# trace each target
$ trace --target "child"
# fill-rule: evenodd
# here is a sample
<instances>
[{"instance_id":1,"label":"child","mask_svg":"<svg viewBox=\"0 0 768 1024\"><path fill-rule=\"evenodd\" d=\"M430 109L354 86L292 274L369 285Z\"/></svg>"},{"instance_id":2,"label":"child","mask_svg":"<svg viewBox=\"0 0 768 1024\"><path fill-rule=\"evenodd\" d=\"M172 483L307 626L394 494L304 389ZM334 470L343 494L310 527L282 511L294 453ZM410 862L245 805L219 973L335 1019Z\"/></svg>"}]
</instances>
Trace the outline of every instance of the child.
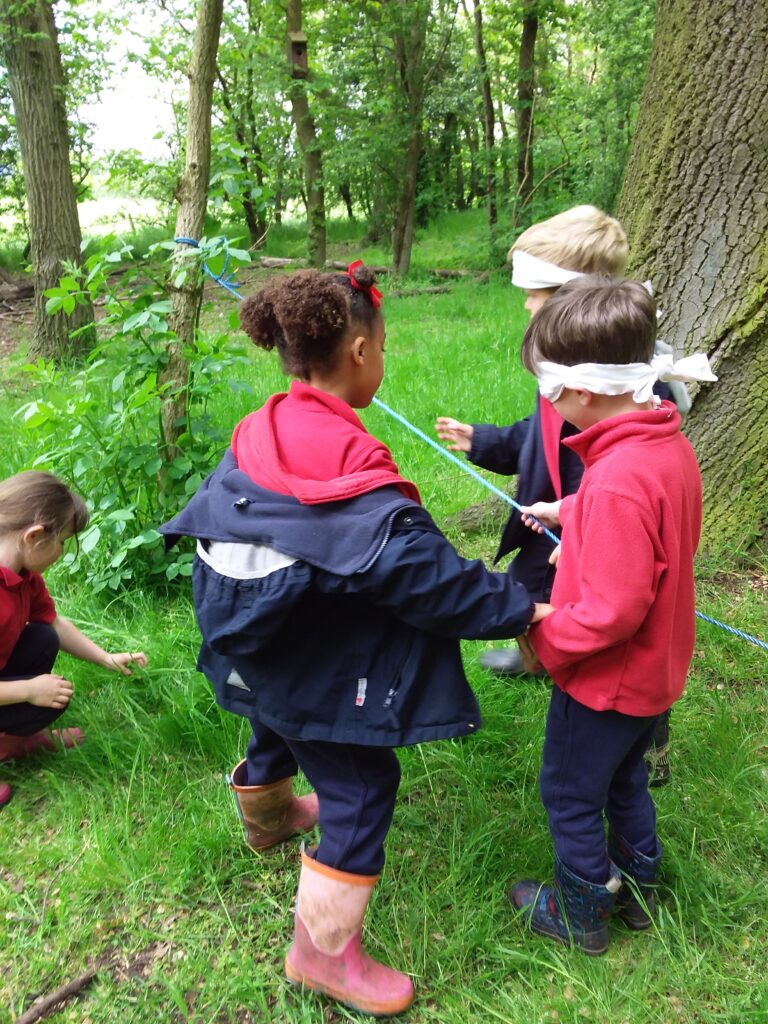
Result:
<instances>
[{"instance_id":1,"label":"child","mask_svg":"<svg viewBox=\"0 0 768 1024\"><path fill-rule=\"evenodd\" d=\"M653 907L652 889L662 855L643 757L657 719L682 693L695 642L693 559L699 537L701 518L701 480L693 449L680 432L681 419L672 402L658 402L651 390L656 378L714 380L705 357L690 357L673 367L671 357L653 358L656 315L652 297L636 282L584 276L563 286L532 320L523 340L522 361L538 378L540 394L580 433L564 442L585 464L585 475L572 504L558 506L564 535L552 597L556 610L544 621L532 627L522 646L529 668L539 660L555 681L546 726L540 785L555 849L555 886L522 880L511 889L512 904L524 913L534 931L600 955L608 946L608 922L623 875L635 886L619 903L620 912L632 929L648 928ZM604 813L610 825L607 846L603 829Z\"/></svg>"},{"instance_id":2,"label":"child","mask_svg":"<svg viewBox=\"0 0 768 1024\"><path fill-rule=\"evenodd\" d=\"M466 453L470 461L488 470L507 475L518 474L516 501L525 508L571 496L577 491L585 467L575 452L560 442L576 433L576 428L561 417L551 404L538 396L534 413L507 428L484 424L468 425L448 417L439 417L435 425L439 437L450 442L449 449ZM627 237L618 221L592 206L581 205L531 226L518 237L509 254L513 264L512 283L526 291L525 307L533 317L564 283L590 273L623 274L628 252ZM508 569L517 581L522 582L536 601L548 602L550 598L556 568L549 561L553 546L546 537L527 529L518 512L513 511L504 527L494 563L513 550L519 549ZM518 647L505 647L487 651L481 658L481 664L498 675L516 675L523 671ZM658 725L658 748L648 753L658 764L658 784L668 781L668 720L662 715ZM655 386L659 397L670 398L670 391L663 385Z\"/></svg>"},{"instance_id":3,"label":"child","mask_svg":"<svg viewBox=\"0 0 768 1024\"><path fill-rule=\"evenodd\" d=\"M273 280L243 305L242 327L259 347L278 350L284 370L298 380L236 426L230 452L183 512L163 529L171 542L181 533L199 538L193 581L196 610L203 638L199 662L223 706L250 718L255 730L242 775L253 795L270 801L261 817L260 833L286 836L291 808L290 779L299 765L317 792L322 837L317 848L303 854L293 942L286 960L287 978L369 1013L387 1015L407 1009L414 995L410 979L363 954L359 943L363 918L384 860L384 843L392 818L401 769L392 747L475 733L480 715L462 668L458 637L513 637L550 608L532 603L523 587L506 574L487 572L480 562L461 559L421 507L417 487L401 477L388 449L368 433L353 409L368 407L383 377L384 325L372 273L358 262L341 275L304 270Z\"/></svg>"},{"instance_id":4,"label":"child","mask_svg":"<svg viewBox=\"0 0 768 1024\"><path fill-rule=\"evenodd\" d=\"M35 753L73 746L83 741L83 733L77 728L49 732L47 727L65 712L73 693L72 683L52 671L59 649L125 675L132 674L127 666L133 662L143 667L148 661L142 652L108 654L57 613L41 574L61 557L67 539L78 534L88 522L88 512L83 501L53 475L29 470L0 483L0 761L23 758ZM0 807L11 799L10 787L0 783Z\"/></svg>"}]
</instances>

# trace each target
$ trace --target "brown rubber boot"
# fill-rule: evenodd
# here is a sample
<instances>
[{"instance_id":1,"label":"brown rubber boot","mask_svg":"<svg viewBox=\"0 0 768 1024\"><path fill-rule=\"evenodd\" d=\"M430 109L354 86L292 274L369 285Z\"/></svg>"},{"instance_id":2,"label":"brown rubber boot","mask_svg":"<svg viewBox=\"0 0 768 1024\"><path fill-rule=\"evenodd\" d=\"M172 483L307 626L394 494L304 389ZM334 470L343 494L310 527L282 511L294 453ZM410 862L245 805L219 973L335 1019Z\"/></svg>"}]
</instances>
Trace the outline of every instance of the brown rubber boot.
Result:
<instances>
[{"instance_id":1,"label":"brown rubber boot","mask_svg":"<svg viewBox=\"0 0 768 1024\"><path fill-rule=\"evenodd\" d=\"M311 830L318 823L318 800L315 793L300 797L293 796L291 776L270 784L259 786L247 786L242 784L245 774L246 761L242 760L233 770L229 781L236 798L238 808L245 830L245 841L249 848L256 852L269 848L295 835Z\"/></svg>"}]
</instances>

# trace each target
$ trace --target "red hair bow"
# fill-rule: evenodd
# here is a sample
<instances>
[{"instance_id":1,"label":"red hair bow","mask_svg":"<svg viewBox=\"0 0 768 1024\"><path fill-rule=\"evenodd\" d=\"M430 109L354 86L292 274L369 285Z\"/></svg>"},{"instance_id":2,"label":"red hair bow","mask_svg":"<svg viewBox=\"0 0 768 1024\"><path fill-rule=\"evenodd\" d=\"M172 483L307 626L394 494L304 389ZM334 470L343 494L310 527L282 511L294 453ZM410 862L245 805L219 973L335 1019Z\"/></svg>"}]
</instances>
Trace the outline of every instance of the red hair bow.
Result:
<instances>
[{"instance_id":1,"label":"red hair bow","mask_svg":"<svg viewBox=\"0 0 768 1024\"><path fill-rule=\"evenodd\" d=\"M381 308L382 292L373 285L367 288L359 284L354 276L354 270L364 264L361 259L352 263L348 266L347 273L350 279L351 284L353 288L366 292L369 296L373 306L377 309Z\"/></svg>"}]
</instances>

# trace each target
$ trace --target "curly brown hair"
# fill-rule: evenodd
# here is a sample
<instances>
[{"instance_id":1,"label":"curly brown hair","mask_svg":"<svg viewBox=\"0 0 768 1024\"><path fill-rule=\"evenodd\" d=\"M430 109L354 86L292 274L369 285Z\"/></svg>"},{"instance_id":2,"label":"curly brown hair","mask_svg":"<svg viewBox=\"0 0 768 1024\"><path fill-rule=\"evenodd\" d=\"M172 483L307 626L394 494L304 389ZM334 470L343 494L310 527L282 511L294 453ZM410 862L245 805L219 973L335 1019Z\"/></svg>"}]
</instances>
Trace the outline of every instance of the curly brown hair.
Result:
<instances>
[{"instance_id":1,"label":"curly brown hair","mask_svg":"<svg viewBox=\"0 0 768 1024\"><path fill-rule=\"evenodd\" d=\"M240 320L242 328L256 345L267 350L277 349L284 370L287 374L306 380L313 370L327 370L333 368L338 357L338 348L352 324L370 331L381 315L369 292L376 280L370 268L360 264L352 270L356 288L349 274L329 274L314 270L301 270L272 280L241 305Z\"/></svg>"}]
</instances>

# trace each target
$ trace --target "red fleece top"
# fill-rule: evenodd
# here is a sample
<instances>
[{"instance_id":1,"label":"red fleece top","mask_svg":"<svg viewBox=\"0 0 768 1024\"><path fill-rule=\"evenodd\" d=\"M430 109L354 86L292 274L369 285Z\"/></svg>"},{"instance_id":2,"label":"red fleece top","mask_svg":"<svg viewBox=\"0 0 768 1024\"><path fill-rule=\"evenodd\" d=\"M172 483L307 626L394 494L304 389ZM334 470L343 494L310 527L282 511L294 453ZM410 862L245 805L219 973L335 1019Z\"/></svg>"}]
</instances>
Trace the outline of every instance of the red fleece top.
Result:
<instances>
[{"instance_id":1,"label":"red fleece top","mask_svg":"<svg viewBox=\"0 0 768 1024\"><path fill-rule=\"evenodd\" d=\"M531 628L530 637L537 654L557 685L579 702L595 710L615 710L628 715L649 716L665 711L682 693L695 642L693 562L701 527L701 479L693 449L680 432L681 419L673 404L665 401L659 410L641 411L604 420L564 442L584 460L586 470L563 530L562 549L551 600L558 610Z\"/></svg>"},{"instance_id":2,"label":"red fleece top","mask_svg":"<svg viewBox=\"0 0 768 1024\"><path fill-rule=\"evenodd\" d=\"M388 448L369 433L351 407L341 399L304 383L293 381L288 393L272 395L262 408L244 418L233 431L232 448L238 466L258 485L272 491L293 496L306 506L352 498L384 486L395 486L408 498L420 504L419 492L414 484L401 477Z\"/></svg>"},{"instance_id":3,"label":"red fleece top","mask_svg":"<svg viewBox=\"0 0 768 1024\"><path fill-rule=\"evenodd\" d=\"M0 671L4 669L27 623L31 621L50 624L56 619L57 614L55 606L40 575L23 570L20 574L0 565Z\"/></svg>"}]
</instances>

